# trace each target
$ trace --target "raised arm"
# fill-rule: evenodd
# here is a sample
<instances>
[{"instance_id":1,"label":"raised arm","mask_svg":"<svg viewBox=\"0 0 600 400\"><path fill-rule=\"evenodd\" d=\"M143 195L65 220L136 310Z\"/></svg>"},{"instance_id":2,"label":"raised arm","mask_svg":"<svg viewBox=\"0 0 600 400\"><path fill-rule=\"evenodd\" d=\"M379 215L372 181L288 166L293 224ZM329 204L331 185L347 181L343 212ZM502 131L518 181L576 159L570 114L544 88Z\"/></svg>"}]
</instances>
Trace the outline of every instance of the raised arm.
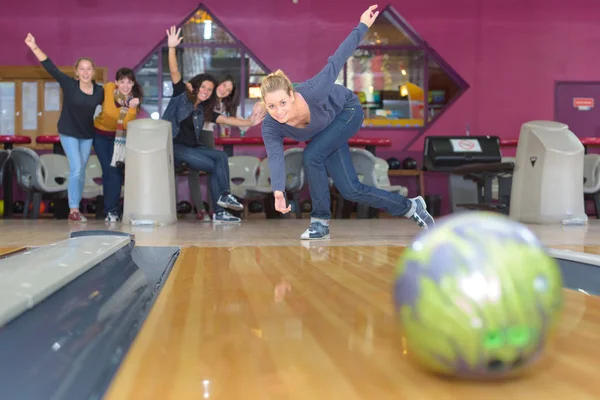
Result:
<instances>
[{"instance_id":1,"label":"raised arm","mask_svg":"<svg viewBox=\"0 0 600 400\"><path fill-rule=\"evenodd\" d=\"M25 37L25 42L26 44L31 50L36 57L40 62L44 61L48 58L46 54L37 46L34 36L30 33L29 32L26 38Z\"/></svg>"},{"instance_id":2,"label":"raised arm","mask_svg":"<svg viewBox=\"0 0 600 400\"><path fill-rule=\"evenodd\" d=\"M308 85L316 89L327 90L335 83L344 65L348 59L354 52L362 40L364 36L379 14L379 11L373 12L378 6L374 5L368 8L361 16L358 26L354 28L347 38L342 42L333 55L328 58L328 62L321 71L307 82Z\"/></svg>"},{"instance_id":3,"label":"raised arm","mask_svg":"<svg viewBox=\"0 0 600 400\"><path fill-rule=\"evenodd\" d=\"M177 84L182 79L180 71L178 70L178 66L176 54L176 48L180 43L184 37L180 37L181 28L177 29L175 26L171 26L169 30L166 31L167 35L168 53L168 62L171 78L173 85Z\"/></svg>"},{"instance_id":4,"label":"raised arm","mask_svg":"<svg viewBox=\"0 0 600 400\"><path fill-rule=\"evenodd\" d=\"M66 82L67 82L73 79L63 72L59 70L56 66L48 57L37 45L34 36L29 32L25 40L25 44L30 48L32 52L40 62L41 64L52 77L61 85Z\"/></svg>"}]
</instances>

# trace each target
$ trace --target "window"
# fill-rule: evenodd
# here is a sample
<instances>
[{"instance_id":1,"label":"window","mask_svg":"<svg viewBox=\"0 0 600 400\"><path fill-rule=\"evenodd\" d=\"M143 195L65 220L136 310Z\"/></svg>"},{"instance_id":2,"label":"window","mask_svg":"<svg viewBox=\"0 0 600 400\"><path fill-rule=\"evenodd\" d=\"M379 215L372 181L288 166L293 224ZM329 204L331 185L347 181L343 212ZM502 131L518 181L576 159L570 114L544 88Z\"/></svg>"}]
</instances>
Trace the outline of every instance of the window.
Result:
<instances>
[{"instance_id":1,"label":"window","mask_svg":"<svg viewBox=\"0 0 600 400\"><path fill-rule=\"evenodd\" d=\"M353 55L349 59L336 82L346 86L357 94L366 113L363 127L381 129L419 129L423 131L444 111L466 91L468 85L449 65L414 32L392 7L388 6L381 13Z\"/></svg>"},{"instance_id":2,"label":"window","mask_svg":"<svg viewBox=\"0 0 600 400\"><path fill-rule=\"evenodd\" d=\"M214 76L217 80L226 75L232 75L236 81L237 88L240 92L240 105L238 109L238 117L249 118L253 105L260 99L257 91L263 78L270 72L257 58L214 17L205 6L201 5L181 26L183 39L177 48L177 55L178 67L184 81L188 81L197 74L206 72ZM141 107L155 120L161 117L173 93L172 83L168 63L168 50L166 34L164 38L142 62L136 69L136 78L143 87L145 97Z\"/></svg>"}]
</instances>

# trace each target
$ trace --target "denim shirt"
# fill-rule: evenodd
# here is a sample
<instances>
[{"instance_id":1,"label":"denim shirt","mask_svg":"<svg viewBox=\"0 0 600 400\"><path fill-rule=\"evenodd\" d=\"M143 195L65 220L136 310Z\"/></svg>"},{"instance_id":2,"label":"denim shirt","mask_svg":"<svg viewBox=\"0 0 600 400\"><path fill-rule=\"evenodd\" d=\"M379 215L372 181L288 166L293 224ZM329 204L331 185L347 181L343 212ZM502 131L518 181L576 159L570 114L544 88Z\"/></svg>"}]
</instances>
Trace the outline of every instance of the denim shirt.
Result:
<instances>
[{"instance_id":1,"label":"denim shirt","mask_svg":"<svg viewBox=\"0 0 600 400\"><path fill-rule=\"evenodd\" d=\"M163 114L162 119L171 122L172 126L172 136L174 140L177 137L180 131L180 123L191 115L193 113L193 120L194 130L196 137L196 141L197 141L204 124L204 118L203 107L201 106L194 110L194 105L188 99L186 93L181 94L172 98L169 103Z\"/></svg>"}]
</instances>

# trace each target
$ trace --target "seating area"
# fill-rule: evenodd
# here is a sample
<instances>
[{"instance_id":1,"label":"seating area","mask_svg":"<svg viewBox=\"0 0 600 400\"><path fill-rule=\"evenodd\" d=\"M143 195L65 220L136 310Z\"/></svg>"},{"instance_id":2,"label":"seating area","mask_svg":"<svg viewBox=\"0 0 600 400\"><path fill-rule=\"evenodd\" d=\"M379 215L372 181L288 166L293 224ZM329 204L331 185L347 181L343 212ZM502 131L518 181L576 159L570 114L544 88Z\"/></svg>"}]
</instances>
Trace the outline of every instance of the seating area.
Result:
<instances>
[{"instance_id":1,"label":"seating area","mask_svg":"<svg viewBox=\"0 0 600 400\"><path fill-rule=\"evenodd\" d=\"M463 209L491 210L508 214L510 209L514 172L520 163L529 164L528 158L508 157L502 155L502 141L498 138L486 136L466 138L438 136L426 138L423 170L448 176L450 213ZM4 197L1 211L4 218L11 218L13 214L35 219L41 216L63 219L68 217L68 209L66 191L69 169L66 157L55 147L53 152L39 152L21 145L27 142L9 138L0 154L0 168ZM274 210L269 168L266 158L250 155L234 155L229 157L231 193L244 205L244 210L235 215L244 218L307 218L311 210L306 179L302 162L303 148L287 146L284 152L286 173L286 193L293 212L283 215ZM359 179L363 183L408 197L423 196L435 214L439 215L440 196L427 196L424 192L423 171L399 166L376 156L373 149L351 147L351 158ZM88 160L81 210L89 217L103 219L103 205L102 171L97 156L93 153ZM583 191L585 201L591 201L594 213L587 213L600 218L600 154L584 154ZM360 218L379 218L380 211L344 200L330 177L332 216L337 219ZM188 167L184 164L175 167L175 196L179 218L186 218L185 214L196 214L189 194L179 190L181 182L187 179ZM477 141L484 149L476 157L464 152L452 150L447 144L453 140ZM212 212L206 173L201 173L202 200L207 211ZM417 177L417 186L393 185L390 177ZM12 179L25 195L23 200L12 201ZM125 197L124 185L120 199Z\"/></svg>"},{"instance_id":2,"label":"seating area","mask_svg":"<svg viewBox=\"0 0 600 400\"><path fill-rule=\"evenodd\" d=\"M33 138L25 135L8 135L0 136L0 141L4 146L3 154L0 159L1 184L4 192L0 216L12 219L13 215L27 218L50 217L62 219L67 217L68 207L66 203L66 180L68 176L68 165L58 135L48 135L44 134ZM240 217L246 218L253 214L260 218L261 213L265 218L282 218L273 208L268 165L266 158L246 155L235 155L234 148L249 146L253 148L264 145L261 137L220 137L215 139L215 144L228 154L231 179L231 192L245 205L245 209ZM301 218L310 212L310 200L302 198L309 198L302 165L302 148L293 146L298 145L297 141L286 140L286 165L287 177L286 190L295 218ZM101 169L97 156L93 152L88 161L84 187L80 209L87 217L102 219L103 201L102 176ZM389 185L389 176L383 166L387 166L386 160L374 157L378 147L391 147L390 139L356 137L349 140L351 148L370 155L379 161L371 167L377 175L378 185L387 190L399 190ZM332 191L332 207L335 207L334 214L339 217L349 218L357 206L342 201L330 179ZM14 147L27 149L40 155L36 156L29 152L29 169L23 169L22 178L17 178L17 165L10 155ZM179 214L194 213L190 194L179 194L175 184ZM186 178L189 169L185 165L175 167L176 182ZM205 180L202 184L203 200L205 206L210 204L208 186ZM33 172L41 174L31 184L27 181ZM20 193L13 194L15 186L25 193L25 200ZM357 215L361 218L368 216L359 209ZM124 199L124 186L120 198ZM402 187L401 192L407 192L406 187Z\"/></svg>"},{"instance_id":3,"label":"seating area","mask_svg":"<svg viewBox=\"0 0 600 400\"><path fill-rule=\"evenodd\" d=\"M6 165L10 164L16 180L16 184L26 195L22 206L20 200L11 203L12 212L7 213L8 206L4 206L4 217L8 218L21 214L23 218L37 219L41 216L45 216L63 219L68 216L67 187L69 168L66 156L57 152L41 154L27 147L18 147L8 150L2 150L0 154L0 176L5 177ZM307 194L307 186L302 163L303 148L295 147L286 149L284 153L286 169L286 194L292 208L292 213L284 216L274 211L269 168L267 159L249 155L229 156L231 192L246 206L240 217L248 218L250 214L258 214L268 218L300 218L307 217L310 212L310 200L301 201L304 194ZM384 159L374 156L368 149L352 148L352 159L360 181L390 191L408 195L408 187L390 184L388 163ZM102 214L103 200L102 175L101 167L97 156L93 153L88 160L81 207L84 213L93 218L104 218ZM330 178L330 184L332 195L332 210L335 218L350 218L356 205L344 200L336 189L334 184ZM367 207L357 206L356 218L367 218L378 215ZM186 165L179 165L174 172L177 179L185 179L189 170ZM208 184L201 189L206 195L203 199L206 204L210 204ZM177 201L191 201L176 193ZM120 195L123 200L124 189ZM193 207L187 211L193 213Z\"/></svg>"}]
</instances>

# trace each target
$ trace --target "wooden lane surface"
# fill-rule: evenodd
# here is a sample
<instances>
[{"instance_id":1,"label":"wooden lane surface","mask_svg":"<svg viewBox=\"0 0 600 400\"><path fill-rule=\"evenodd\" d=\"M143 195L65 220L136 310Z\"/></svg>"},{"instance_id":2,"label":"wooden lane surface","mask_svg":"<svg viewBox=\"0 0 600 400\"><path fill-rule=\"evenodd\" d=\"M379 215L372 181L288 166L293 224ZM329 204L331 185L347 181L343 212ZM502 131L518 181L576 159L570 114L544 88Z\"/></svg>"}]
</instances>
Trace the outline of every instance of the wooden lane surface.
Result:
<instances>
[{"instance_id":1,"label":"wooden lane surface","mask_svg":"<svg viewBox=\"0 0 600 400\"><path fill-rule=\"evenodd\" d=\"M596 255L600 255L600 246L578 245L553 245L552 248L557 249L574 251L584 253L592 254Z\"/></svg>"},{"instance_id":2,"label":"wooden lane surface","mask_svg":"<svg viewBox=\"0 0 600 400\"><path fill-rule=\"evenodd\" d=\"M22 246L17 246L19 247L0 247L0 258L6 257L26 250L26 248Z\"/></svg>"},{"instance_id":3,"label":"wooden lane surface","mask_svg":"<svg viewBox=\"0 0 600 400\"><path fill-rule=\"evenodd\" d=\"M566 307L558 334L543 360L530 376L508 382L474 383L446 380L432 375L411 364L404 356L393 314L390 291L395 262L402 251L402 247L282 247L184 248L160 295L107 392L106 400L137 399L366 399L533 399L597 399L600 388L597 372L600 355L600 299L565 289Z\"/></svg>"}]
</instances>

